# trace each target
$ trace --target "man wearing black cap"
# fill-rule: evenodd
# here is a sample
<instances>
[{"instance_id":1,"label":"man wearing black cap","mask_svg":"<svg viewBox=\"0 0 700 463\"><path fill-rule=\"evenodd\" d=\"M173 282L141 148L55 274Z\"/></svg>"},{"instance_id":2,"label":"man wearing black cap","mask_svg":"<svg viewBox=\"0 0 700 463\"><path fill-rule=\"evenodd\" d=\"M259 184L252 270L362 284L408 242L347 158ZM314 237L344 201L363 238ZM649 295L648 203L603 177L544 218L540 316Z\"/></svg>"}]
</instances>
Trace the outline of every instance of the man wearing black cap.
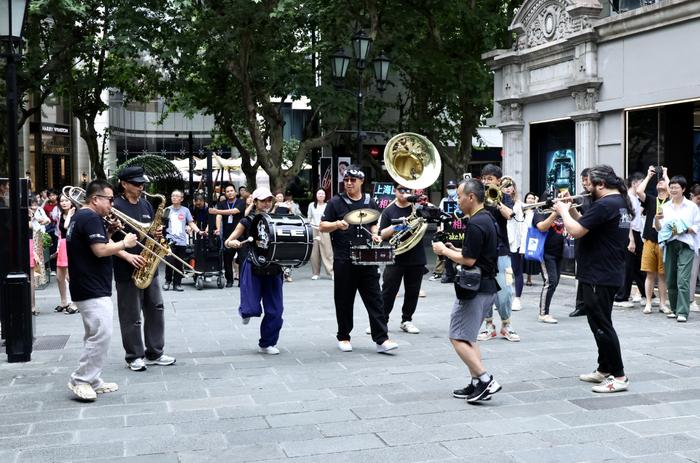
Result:
<instances>
[{"instance_id":1,"label":"man wearing black cap","mask_svg":"<svg viewBox=\"0 0 700 463\"><path fill-rule=\"evenodd\" d=\"M376 343L376 352L385 353L398 347L397 343L388 339L387 332L386 316L383 308L379 282L379 274L377 265L353 265L350 256L351 245L364 244L368 241L367 229L356 225L350 225L344 219L346 214L354 210L366 208L378 209L368 193L363 194L362 189L365 175L358 166L348 166L343 175L344 193L335 196L328 202L319 226L319 231L330 233L334 256L334 298L338 328L337 337L339 351L351 352L350 333L353 328L353 310L355 295L359 292L369 316L372 340ZM367 224L373 243L381 243L381 238L377 233L377 221Z\"/></svg>"},{"instance_id":2,"label":"man wearing black cap","mask_svg":"<svg viewBox=\"0 0 700 463\"><path fill-rule=\"evenodd\" d=\"M132 371L145 371L148 365L158 365L165 366L174 364L176 359L164 354L164 309L157 271L149 287L143 289L137 288L131 277L135 268L141 268L147 263L140 255L141 247L135 247L117 253L118 259L114 259L114 276L116 284L119 317L122 341L126 353L125 360ZM147 181L142 167L135 166L122 169L118 175L119 181L118 194L115 198L113 207L135 220L139 222L150 223L155 220L153 206L142 195L144 186ZM135 232L132 228L125 223L125 232ZM163 233L159 228L158 235Z\"/></svg>"}]
</instances>

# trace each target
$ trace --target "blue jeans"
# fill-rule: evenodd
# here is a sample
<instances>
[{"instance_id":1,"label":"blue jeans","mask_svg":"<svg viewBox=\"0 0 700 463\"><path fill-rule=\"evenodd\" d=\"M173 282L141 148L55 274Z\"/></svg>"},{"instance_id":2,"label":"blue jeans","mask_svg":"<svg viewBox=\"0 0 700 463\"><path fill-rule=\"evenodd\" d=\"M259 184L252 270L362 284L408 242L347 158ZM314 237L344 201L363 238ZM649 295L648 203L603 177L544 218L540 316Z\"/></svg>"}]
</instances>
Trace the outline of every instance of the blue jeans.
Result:
<instances>
[{"instance_id":1,"label":"blue jeans","mask_svg":"<svg viewBox=\"0 0 700 463\"><path fill-rule=\"evenodd\" d=\"M513 296L512 287L506 284L506 269L511 267L511 259L509 255L498 257L498 272L496 279L500 289L497 294L496 307L501 320L509 320L512 312L512 302ZM486 318L491 319L493 316L493 311L491 308Z\"/></svg>"}]
</instances>

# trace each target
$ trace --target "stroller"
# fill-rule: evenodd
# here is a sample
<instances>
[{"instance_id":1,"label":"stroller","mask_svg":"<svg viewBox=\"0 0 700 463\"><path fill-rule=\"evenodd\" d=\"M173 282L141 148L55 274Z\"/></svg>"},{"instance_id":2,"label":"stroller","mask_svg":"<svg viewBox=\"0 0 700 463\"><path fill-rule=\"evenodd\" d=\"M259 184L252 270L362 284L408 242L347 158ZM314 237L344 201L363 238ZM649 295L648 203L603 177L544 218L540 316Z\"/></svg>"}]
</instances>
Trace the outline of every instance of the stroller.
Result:
<instances>
[{"instance_id":1,"label":"stroller","mask_svg":"<svg viewBox=\"0 0 700 463\"><path fill-rule=\"evenodd\" d=\"M224 288L223 258L221 250L221 240L219 236L196 236L193 241L193 261L192 265L198 273L193 275L195 287L199 290L203 289L207 278L216 277L216 284L219 289Z\"/></svg>"}]
</instances>

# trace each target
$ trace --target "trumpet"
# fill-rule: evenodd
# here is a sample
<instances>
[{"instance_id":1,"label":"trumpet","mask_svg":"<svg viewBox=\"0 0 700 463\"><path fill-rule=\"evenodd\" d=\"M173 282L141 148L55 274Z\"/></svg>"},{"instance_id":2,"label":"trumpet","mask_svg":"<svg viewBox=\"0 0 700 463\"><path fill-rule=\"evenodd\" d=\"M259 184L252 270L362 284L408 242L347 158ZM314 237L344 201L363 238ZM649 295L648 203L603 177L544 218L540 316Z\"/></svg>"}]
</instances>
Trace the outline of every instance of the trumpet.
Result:
<instances>
[{"instance_id":1,"label":"trumpet","mask_svg":"<svg viewBox=\"0 0 700 463\"><path fill-rule=\"evenodd\" d=\"M186 262L171 252L169 247L163 245L157 240L151 237L147 232L150 228L151 224L138 221L118 210L112 207L108 216L103 218L111 228L120 221L122 225L116 230L126 235L123 224L128 224L139 236L144 238L167 256L171 256L180 262L191 271L200 274L195 269ZM80 187L66 186L62 190L62 194L68 198L77 208L81 208L84 204L86 191ZM186 276L182 271L170 263L157 252L153 251L148 245L144 244L139 241L137 245L152 256L165 264L182 276ZM147 196L153 196L146 193Z\"/></svg>"},{"instance_id":2,"label":"trumpet","mask_svg":"<svg viewBox=\"0 0 700 463\"><path fill-rule=\"evenodd\" d=\"M523 205L522 210L525 211L532 209L534 209L541 213L549 213L553 212L552 205L557 202L580 199L591 196L590 192L585 194L551 199L535 203ZM575 204L570 207L574 209L581 207L581 204Z\"/></svg>"}]
</instances>

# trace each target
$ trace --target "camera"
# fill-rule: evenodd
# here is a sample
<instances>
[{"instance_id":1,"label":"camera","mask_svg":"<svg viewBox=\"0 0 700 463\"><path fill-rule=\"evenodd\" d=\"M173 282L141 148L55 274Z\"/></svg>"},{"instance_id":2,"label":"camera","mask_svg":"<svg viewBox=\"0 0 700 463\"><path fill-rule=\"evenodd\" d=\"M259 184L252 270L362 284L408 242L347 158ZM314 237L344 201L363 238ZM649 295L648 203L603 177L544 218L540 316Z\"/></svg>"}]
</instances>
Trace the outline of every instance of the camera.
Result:
<instances>
[{"instance_id":1,"label":"camera","mask_svg":"<svg viewBox=\"0 0 700 463\"><path fill-rule=\"evenodd\" d=\"M663 166L657 165L659 166L654 166L654 170L656 174L657 178L657 181L663 179Z\"/></svg>"}]
</instances>

